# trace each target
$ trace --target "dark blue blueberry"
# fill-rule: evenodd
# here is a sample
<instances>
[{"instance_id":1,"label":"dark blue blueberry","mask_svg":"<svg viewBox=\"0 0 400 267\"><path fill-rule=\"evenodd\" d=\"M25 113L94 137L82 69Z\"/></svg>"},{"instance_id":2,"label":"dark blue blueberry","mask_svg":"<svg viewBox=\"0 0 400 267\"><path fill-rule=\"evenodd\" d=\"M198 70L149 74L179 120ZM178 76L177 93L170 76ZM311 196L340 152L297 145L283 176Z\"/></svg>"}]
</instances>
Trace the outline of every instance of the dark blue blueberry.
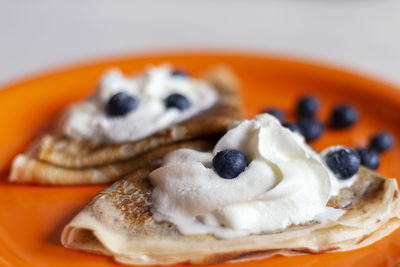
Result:
<instances>
[{"instance_id":1,"label":"dark blue blueberry","mask_svg":"<svg viewBox=\"0 0 400 267\"><path fill-rule=\"evenodd\" d=\"M137 99L130 95L124 92L119 92L111 97L105 107L106 111L106 113L110 116L123 116L132 111L138 106L139 102Z\"/></svg>"},{"instance_id":2,"label":"dark blue blueberry","mask_svg":"<svg viewBox=\"0 0 400 267\"><path fill-rule=\"evenodd\" d=\"M307 141L313 141L319 138L321 135L324 129L323 125L318 120L311 118L304 117L306 118L302 118L298 121L298 125L301 130L301 132Z\"/></svg>"},{"instance_id":3,"label":"dark blue blueberry","mask_svg":"<svg viewBox=\"0 0 400 267\"><path fill-rule=\"evenodd\" d=\"M189 76L187 72L183 70L175 69L177 70L172 71L171 74L173 76L187 77Z\"/></svg>"},{"instance_id":4,"label":"dark blue blueberry","mask_svg":"<svg viewBox=\"0 0 400 267\"><path fill-rule=\"evenodd\" d=\"M288 122L284 122L281 124L285 127L290 129L290 130L299 134L302 135L301 129L300 128L297 124Z\"/></svg>"},{"instance_id":5,"label":"dark blue blueberry","mask_svg":"<svg viewBox=\"0 0 400 267\"><path fill-rule=\"evenodd\" d=\"M284 120L285 116L285 115L281 110L274 108L268 108L264 110L263 113L267 113L273 116L281 122Z\"/></svg>"},{"instance_id":6,"label":"dark blue blueberry","mask_svg":"<svg viewBox=\"0 0 400 267\"><path fill-rule=\"evenodd\" d=\"M247 165L247 158L243 153L238 150L234 149L227 149L221 151L217 153L213 159L213 167L220 177L227 179L231 179L236 177L246 169Z\"/></svg>"},{"instance_id":7,"label":"dark blue blueberry","mask_svg":"<svg viewBox=\"0 0 400 267\"><path fill-rule=\"evenodd\" d=\"M376 170L379 166L380 160L378 152L374 149L368 148L361 148L357 150L357 151L360 157L361 163L361 165L363 165L373 170Z\"/></svg>"},{"instance_id":8,"label":"dark blue blueberry","mask_svg":"<svg viewBox=\"0 0 400 267\"><path fill-rule=\"evenodd\" d=\"M392 136L390 133L386 132L380 132L372 137L370 141L370 147L378 151L379 152L383 152L389 150L392 146L394 141Z\"/></svg>"},{"instance_id":9,"label":"dark blue blueberry","mask_svg":"<svg viewBox=\"0 0 400 267\"><path fill-rule=\"evenodd\" d=\"M349 127L356 123L358 119L358 114L357 110L353 107L349 105L343 104L336 106L333 110L331 114L330 123L333 128L341 129Z\"/></svg>"},{"instance_id":10,"label":"dark blue blueberry","mask_svg":"<svg viewBox=\"0 0 400 267\"><path fill-rule=\"evenodd\" d=\"M325 157L325 161L328 166L337 178L344 180L349 178L356 174L359 168L360 162L360 157L356 151L350 148L341 148L335 149L327 153Z\"/></svg>"},{"instance_id":11,"label":"dark blue blueberry","mask_svg":"<svg viewBox=\"0 0 400 267\"><path fill-rule=\"evenodd\" d=\"M304 96L298 100L297 107L297 113L299 116L300 117L312 117L315 115L319 108L319 104L318 100L314 97L310 96Z\"/></svg>"},{"instance_id":12,"label":"dark blue blueberry","mask_svg":"<svg viewBox=\"0 0 400 267\"><path fill-rule=\"evenodd\" d=\"M167 108L176 108L180 110L184 110L189 108L191 105L190 101L184 96L180 94L176 93L168 96L165 100L165 104Z\"/></svg>"}]
</instances>

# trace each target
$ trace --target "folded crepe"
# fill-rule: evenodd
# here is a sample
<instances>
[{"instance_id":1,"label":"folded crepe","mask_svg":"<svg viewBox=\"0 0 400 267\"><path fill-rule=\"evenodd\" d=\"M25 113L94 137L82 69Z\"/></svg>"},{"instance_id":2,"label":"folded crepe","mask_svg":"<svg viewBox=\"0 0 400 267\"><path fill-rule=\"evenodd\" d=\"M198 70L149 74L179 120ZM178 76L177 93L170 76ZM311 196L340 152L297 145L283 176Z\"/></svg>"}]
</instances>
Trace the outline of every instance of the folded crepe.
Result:
<instances>
[{"instance_id":1,"label":"folded crepe","mask_svg":"<svg viewBox=\"0 0 400 267\"><path fill-rule=\"evenodd\" d=\"M328 206L336 208L341 207L341 203L346 203L345 214L335 223L321 225L315 222L300 226L292 225L286 230L280 232L264 233L231 239L220 239L210 234L192 235L182 235L173 223L165 222L158 222L153 219L151 208L152 204L151 199L152 186L148 179L149 169L143 169L117 182L96 196L65 228L62 234L62 244L66 247L111 256L120 263L145 265L160 264L188 263L195 264L208 264L226 261L265 258L275 255L291 256L312 253L343 251L351 250L369 245L387 235L400 226L400 209L399 194L396 181L392 179L388 179L377 173L361 167L358 173L359 179L349 188L343 189L338 196L333 198L329 201Z\"/></svg>"},{"instance_id":2,"label":"folded crepe","mask_svg":"<svg viewBox=\"0 0 400 267\"><path fill-rule=\"evenodd\" d=\"M57 185L99 184L112 182L129 173L141 168L152 166L154 169L160 162L162 157L170 151L187 146L200 149L208 149L214 142L213 137L223 135L231 122L242 118L242 114L239 100L238 83L234 73L228 68L224 66L216 66L204 74L204 80L213 87L218 95L217 102L210 107L181 122L171 125L139 140L109 143L99 140L91 140L87 138L72 138L65 135L60 129L65 120L65 113L60 117L49 131L41 136L22 154L17 155L12 164L9 181L15 182Z\"/></svg>"},{"instance_id":3,"label":"folded crepe","mask_svg":"<svg viewBox=\"0 0 400 267\"><path fill-rule=\"evenodd\" d=\"M400 226L400 209L399 192L396 180L388 178L361 166L355 175L346 180L336 179L323 160L322 156L307 146L301 136L283 128L277 120L266 114L253 120L233 124L231 129L218 141L212 153L183 149L171 152L165 156L162 167L155 170L144 168L116 182L95 197L63 230L61 240L64 247L111 256L118 262L126 264L151 265L160 265L180 263L203 264L265 258L275 255L291 256L312 253L343 251L351 250L368 245L380 239ZM213 156L228 148L243 151L249 162L245 170L233 179L222 179L215 168ZM331 152L340 148L334 146Z\"/></svg>"}]
</instances>

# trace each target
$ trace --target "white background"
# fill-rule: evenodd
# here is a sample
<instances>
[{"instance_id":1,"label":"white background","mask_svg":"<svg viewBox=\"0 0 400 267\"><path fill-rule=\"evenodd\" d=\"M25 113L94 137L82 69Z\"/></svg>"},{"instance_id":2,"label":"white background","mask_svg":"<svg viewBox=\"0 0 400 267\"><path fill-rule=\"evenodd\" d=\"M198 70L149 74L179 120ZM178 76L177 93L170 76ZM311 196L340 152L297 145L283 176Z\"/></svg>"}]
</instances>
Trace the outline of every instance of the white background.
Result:
<instances>
[{"instance_id":1,"label":"white background","mask_svg":"<svg viewBox=\"0 0 400 267\"><path fill-rule=\"evenodd\" d=\"M146 1L126 0L48 0L42 1L0 0L0 84L37 72L67 63L111 55L169 48L228 48L249 51L261 51L292 55L314 59L341 65L396 83L400 85L400 0L223 0L150 0Z\"/></svg>"}]
</instances>

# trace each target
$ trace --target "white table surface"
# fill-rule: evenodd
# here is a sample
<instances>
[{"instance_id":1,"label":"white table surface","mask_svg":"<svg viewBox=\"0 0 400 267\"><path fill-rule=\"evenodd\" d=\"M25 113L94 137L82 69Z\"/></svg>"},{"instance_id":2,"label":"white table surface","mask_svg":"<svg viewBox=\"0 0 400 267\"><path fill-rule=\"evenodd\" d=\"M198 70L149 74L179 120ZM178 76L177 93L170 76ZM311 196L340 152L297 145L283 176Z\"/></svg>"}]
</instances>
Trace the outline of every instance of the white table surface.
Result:
<instances>
[{"instance_id":1,"label":"white table surface","mask_svg":"<svg viewBox=\"0 0 400 267\"><path fill-rule=\"evenodd\" d=\"M220 0L149 0L145 1L129 0L44 0L40 1L18 0L0 0L0 85L26 75L77 61L110 55L170 48L227 48L248 51L260 51L292 55L319 60L363 72L400 85L400 0Z\"/></svg>"}]
</instances>

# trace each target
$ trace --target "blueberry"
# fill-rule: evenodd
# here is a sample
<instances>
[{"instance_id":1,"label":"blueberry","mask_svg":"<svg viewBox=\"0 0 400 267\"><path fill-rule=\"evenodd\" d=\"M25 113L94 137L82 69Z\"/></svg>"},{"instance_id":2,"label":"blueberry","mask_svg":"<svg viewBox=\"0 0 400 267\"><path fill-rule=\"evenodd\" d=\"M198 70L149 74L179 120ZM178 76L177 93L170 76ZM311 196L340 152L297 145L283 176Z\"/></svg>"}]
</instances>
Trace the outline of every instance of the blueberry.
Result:
<instances>
[{"instance_id":1,"label":"blueberry","mask_svg":"<svg viewBox=\"0 0 400 267\"><path fill-rule=\"evenodd\" d=\"M106 113L110 116L123 116L132 111L138 106L139 102L137 99L130 95L124 92L119 92L111 97L105 107L106 111Z\"/></svg>"},{"instance_id":2,"label":"blueberry","mask_svg":"<svg viewBox=\"0 0 400 267\"><path fill-rule=\"evenodd\" d=\"M283 122L282 125L283 126L290 129L290 130L299 134L302 135L301 129L300 128L297 124L288 122Z\"/></svg>"},{"instance_id":3,"label":"blueberry","mask_svg":"<svg viewBox=\"0 0 400 267\"><path fill-rule=\"evenodd\" d=\"M319 104L318 100L314 97L310 96L304 96L298 100L297 107L297 113L299 116L300 117L313 117L318 110L319 108Z\"/></svg>"},{"instance_id":4,"label":"blueberry","mask_svg":"<svg viewBox=\"0 0 400 267\"><path fill-rule=\"evenodd\" d=\"M330 121L331 126L334 128L341 129L349 127L356 123L356 122L358 118L358 114L357 110L353 107L345 104L341 104L341 105L336 106L333 110L331 114Z\"/></svg>"},{"instance_id":5,"label":"blueberry","mask_svg":"<svg viewBox=\"0 0 400 267\"><path fill-rule=\"evenodd\" d=\"M285 115L281 110L274 108L268 108L264 110L263 113L267 113L273 116L281 122L284 120L285 116Z\"/></svg>"},{"instance_id":6,"label":"blueberry","mask_svg":"<svg viewBox=\"0 0 400 267\"><path fill-rule=\"evenodd\" d=\"M370 147L378 151L379 152L383 152L388 150L392 147L394 140L393 142L393 138L391 134L387 132L380 132L372 137L370 141Z\"/></svg>"},{"instance_id":7,"label":"blueberry","mask_svg":"<svg viewBox=\"0 0 400 267\"><path fill-rule=\"evenodd\" d=\"M316 120L317 119L309 118L302 118L298 121L298 125L301 130L301 132L307 141L313 141L319 138L321 135L324 129L323 124Z\"/></svg>"},{"instance_id":8,"label":"blueberry","mask_svg":"<svg viewBox=\"0 0 400 267\"><path fill-rule=\"evenodd\" d=\"M231 179L236 177L246 169L247 165L247 158L243 153L238 150L234 149L227 149L221 151L217 153L213 159L213 167L220 177L227 179Z\"/></svg>"},{"instance_id":9,"label":"blueberry","mask_svg":"<svg viewBox=\"0 0 400 267\"><path fill-rule=\"evenodd\" d=\"M360 157L361 163L363 165L371 169L376 170L379 166L380 161L378 152L376 150L369 148L361 148L357 150L357 151Z\"/></svg>"},{"instance_id":10,"label":"blueberry","mask_svg":"<svg viewBox=\"0 0 400 267\"><path fill-rule=\"evenodd\" d=\"M177 70L175 70L171 72L171 76L189 77L187 76L189 76L187 72L183 70L175 69Z\"/></svg>"},{"instance_id":11,"label":"blueberry","mask_svg":"<svg viewBox=\"0 0 400 267\"><path fill-rule=\"evenodd\" d=\"M351 177L356 174L359 168L360 162L360 158L357 152L351 148L347 148L343 147L343 148L336 149L328 152L325 158L326 163L331 170L335 175L337 177L342 180L347 179Z\"/></svg>"},{"instance_id":12,"label":"blueberry","mask_svg":"<svg viewBox=\"0 0 400 267\"><path fill-rule=\"evenodd\" d=\"M191 105L190 101L184 96L180 94L176 93L168 96L165 100L165 104L167 108L176 108L180 110L184 110L189 108Z\"/></svg>"}]
</instances>

